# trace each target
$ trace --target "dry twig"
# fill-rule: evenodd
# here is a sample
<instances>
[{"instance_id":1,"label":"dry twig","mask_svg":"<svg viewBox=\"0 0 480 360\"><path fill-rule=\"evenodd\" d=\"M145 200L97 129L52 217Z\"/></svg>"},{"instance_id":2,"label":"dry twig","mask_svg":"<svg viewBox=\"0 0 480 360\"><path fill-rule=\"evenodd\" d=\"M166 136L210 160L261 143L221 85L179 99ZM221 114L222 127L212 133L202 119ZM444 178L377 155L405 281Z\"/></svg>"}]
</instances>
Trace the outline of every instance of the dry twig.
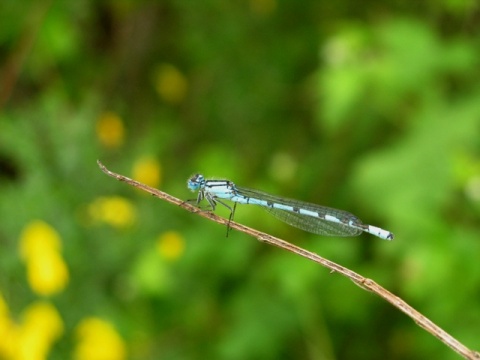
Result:
<instances>
[{"instance_id":1,"label":"dry twig","mask_svg":"<svg viewBox=\"0 0 480 360\"><path fill-rule=\"evenodd\" d=\"M280 239L259 231L218 216L211 212L207 211L198 211L198 208L188 203L161 191L150 187L124 176L110 171L99 161L96 162L104 173L118 180L145 191L158 198L179 206L188 211L193 212L202 217L207 218L217 223L229 226L232 228L250 235L260 241L283 249L304 257L321 265L348 278L361 287L377 295L390 303L415 321L421 327L430 333L466 359L476 360L480 359L480 353L468 348L404 301L370 279L366 278L351 270L333 262L307 250Z\"/></svg>"}]
</instances>

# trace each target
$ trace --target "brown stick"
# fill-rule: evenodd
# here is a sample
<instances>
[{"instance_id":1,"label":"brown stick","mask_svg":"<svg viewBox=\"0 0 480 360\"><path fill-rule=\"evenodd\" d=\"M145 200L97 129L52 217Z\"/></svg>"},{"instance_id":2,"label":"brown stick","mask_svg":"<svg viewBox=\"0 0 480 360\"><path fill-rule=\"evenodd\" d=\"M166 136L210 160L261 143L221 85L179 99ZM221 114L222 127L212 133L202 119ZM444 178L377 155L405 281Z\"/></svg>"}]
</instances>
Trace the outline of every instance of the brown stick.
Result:
<instances>
[{"instance_id":1,"label":"brown stick","mask_svg":"<svg viewBox=\"0 0 480 360\"><path fill-rule=\"evenodd\" d=\"M476 360L480 359L480 353L472 350L468 348L427 318L404 301L370 279L366 278L351 270L333 262L307 250L280 239L259 231L218 216L211 212L205 211L198 211L198 208L188 203L161 191L150 187L122 175L112 172L105 167L101 162L97 160L98 165L104 173L118 180L145 191L154 196L176 205L197 215L227 226L250 235L258 240L291 252L306 258L323 266L348 278L361 287L379 296L390 303L415 321L418 325L437 338L466 359Z\"/></svg>"}]
</instances>

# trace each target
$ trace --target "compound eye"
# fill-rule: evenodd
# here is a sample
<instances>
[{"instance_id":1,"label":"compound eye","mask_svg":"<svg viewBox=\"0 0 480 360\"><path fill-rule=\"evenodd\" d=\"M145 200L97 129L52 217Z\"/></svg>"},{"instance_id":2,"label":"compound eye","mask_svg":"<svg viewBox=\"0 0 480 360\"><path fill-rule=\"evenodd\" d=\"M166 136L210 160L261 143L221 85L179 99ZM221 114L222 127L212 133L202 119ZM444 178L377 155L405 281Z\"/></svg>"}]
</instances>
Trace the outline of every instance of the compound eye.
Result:
<instances>
[{"instance_id":1,"label":"compound eye","mask_svg":"<svg viewBox=\"0 0 480 360\"><path fill-rule=\"evenodd\" d=\"M203 175L199 174L196 174L190 178L187 182L187 186L190 190L194 191L199 189L204 181L204 179Z\"/></svg>"}]
</instances>

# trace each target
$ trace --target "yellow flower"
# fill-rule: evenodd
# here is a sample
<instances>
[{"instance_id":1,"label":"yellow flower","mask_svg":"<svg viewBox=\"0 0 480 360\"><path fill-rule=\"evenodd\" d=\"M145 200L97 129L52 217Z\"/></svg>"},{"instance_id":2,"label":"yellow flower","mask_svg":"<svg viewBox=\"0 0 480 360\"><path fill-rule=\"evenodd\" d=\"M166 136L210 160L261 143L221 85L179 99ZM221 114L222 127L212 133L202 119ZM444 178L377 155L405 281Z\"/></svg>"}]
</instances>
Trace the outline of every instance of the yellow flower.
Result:
<instances>
[{"instance_id":1,"label":"yellow flower","mask_svg":"<svg viewBox=\"0 0 480 360\"><path fill-rule=\"evenodd\" d=\"M182 102L187 94L188 82L185 76L174 66L170 64L162 64L157 67L155 74L154 81L157 91L163 100L171 104L178 104Z\"/></svg>"},{"instance_id":2,"label":"yellow flower","mask_svg":"<svg viewBox=\"0 0 480 360\"><path fill-rule=\"evenodd\" d=\"M134 164L133 169L133 178L138 181L152 187L158 188L160 184L161 178L161 169L160 164L157 160L152 157L146 157L139 158Z\"/></svg>"},{"instance_id":3,"label":"yellow flower","mask_svg":"<svg viewBox=\"0 0 480 360\"><path fill-rule=\"evenodd\" d=\"M63 335L64 329L63 322L58 312L54 306L49 303L43 302L37 302L27 308L23 315L23 320L16 333L12 359L25 360L23 359L41 360L46 359L49 352L54 342Z\"/></svg>"},{"instance_id":4,"label":"yellow flower","mask_svg":"<svg viewBox=\"0 0 480 360\"><path fill-rule=\"evenodd\" d=\"M64 331L64 327L63 322L58 312L54 306L47 302L37 302L29 305L22 315L22 320L20 324L16 324L9 318L6 304L0 296L2 311L0 315L0 358L4 359L19 360L42 360L46 359L53 344L57 339L61 337Z\"/></svg>"},{"instance_id":5,"label":"yellow flower","mask_svg":"<svg viewBox=\"0 0 480 360\"><path fill-rule=\"evenodd\" d=\"M27 225L22 232L20 239L20 251L23 258L26 259L37 254L45 249L60 251L61 247L61 242L59 234L55 229L45 222L40 220L35 220Z\"/></svg>"},{"instance_id":6,"label":"yellow flower","mask_svg":"<svg viewBox=\"0 0 480 360\"><path fill-rule=\"evenodd\" d=\"M67 266L59 253L54 251L44 251L29 258L27 262L27 278L31 288L37 294L46 296L55 294L63 290L67 284L69 279L69 275Z\"/></svg>"},{"instance_id":7,"label":"yellow flower","mask_svg":"<svg viewBox=\"0 0 480 360\"><path fill-rule=\"evenodd\" d=\"M103 222L117 228L124 228L132 225L135 220L135 208L127 199L117 196L113 196L111 197L102 197L98 198L89 205L88 212L92 219L97 222Z\"/></svg>"},{"instance_id":8,"label":"yellow flower","mask_svg":"<svg viewBox=\"0 0 480 360\"><path fill-rule=\"evenodd\" d=\"M63 322L56 308L51 303L40 301L32 304L24 311L23 316L22 328L32 330L39 331L46 340L51 341L58 339L63 333L64 329Z\"/></svg>"},{"instance_id":9,"label":"yellow flower","mask_svg":"<svg viewBox=\"0 0 480 360\"><path fill-rule=\"evenodd\" d=\"M69 275L67 266L60 253L61 243L60 237L54 228L42 221L37 220L30 223L23 231L20 240L20 251L23 258L26 263L27 271L27 279L32 290L37 294L46 296L55 294L63 290L67 284L69 279Z\"/></svg>"},{"instance_id":10,"label":"yellow flower","mask_svg":"<svg viewBox=\"0 0 480 360\"><path fill-rule=\"evenodd\" d=\"M92 317L83 320L77 327L76 331L78 342L74 351L74 358L77 360L121 360L126 358L126 347L124 342L111 323Z\"/></svg>"},{"instance_id":11,"label":"yellow flower","mask_svg":"<svg viewBox=\"0 0 480 360\"><path fill-rule=\"evenodd\" d=\"M101 114L97 121L96 128L97 136L100 141L105 147L110 148L118 148L123 144L124 140L124 134L125 132L123 123L120 117L116 113L110 112L106 112Z\"/></svg>"},{"instance_id":12,"label":"yellow flower","mask_svg":"<svg viewBox=\"0 0 480 360\"><path fill-rule=\"evenodd\" d=\"M178 259L184 252L185 248L185 243L183 237L178 232L172 231L167 231L159 237L156 243L156 247L157 251L161 256L167 260L173 261Z\"/></svg>"},{"instance_id":13,"label":"yellow flower","mask_svg":"<svg viewBox=\"0 0 480 360\"><path fill-rule=\"evenodd\" d=\"M8 306L4 299L0 293L0 359L7 359L12 357L12 353L14 346L14 339L13 335L15 330L15 325L10 318Z\"/></svg>"}]
</instances>

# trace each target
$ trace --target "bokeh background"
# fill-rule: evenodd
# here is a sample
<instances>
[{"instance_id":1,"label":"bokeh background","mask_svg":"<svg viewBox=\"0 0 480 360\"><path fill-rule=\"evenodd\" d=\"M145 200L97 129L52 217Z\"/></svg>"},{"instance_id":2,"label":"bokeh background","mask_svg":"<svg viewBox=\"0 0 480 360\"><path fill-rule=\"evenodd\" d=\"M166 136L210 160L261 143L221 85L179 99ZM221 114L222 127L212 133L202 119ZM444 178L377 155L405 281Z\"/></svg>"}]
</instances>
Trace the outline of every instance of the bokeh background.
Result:
<instances>
[{"instance_id":1,"label":"bokeh background","mask_svg":"<svg viewBox=\"0 0 480 360\"><path fill-rule=\"evenodd\" d=\"M202 1L1 1L0 15L0 359L76 359L81 360L172 359L455 359L459 356L382 300L303 258L271 248L235 231L226 239L225 228L146 195L103 174L95 164L100 158L108 168L185 199L196 197L186 189L186 178L199 171L208 177L226 177L240 185L351 211L366 222L390 230L397 236L391 243L366 234L356 238L329 238L306 233L283 224L258 207L238 206L236 220L303 246L371 278L388 288L471 348L480 349L480 70L479 3L473 0L389 1L290 1L286 0Z\"/></svg>"}]
</instances>

